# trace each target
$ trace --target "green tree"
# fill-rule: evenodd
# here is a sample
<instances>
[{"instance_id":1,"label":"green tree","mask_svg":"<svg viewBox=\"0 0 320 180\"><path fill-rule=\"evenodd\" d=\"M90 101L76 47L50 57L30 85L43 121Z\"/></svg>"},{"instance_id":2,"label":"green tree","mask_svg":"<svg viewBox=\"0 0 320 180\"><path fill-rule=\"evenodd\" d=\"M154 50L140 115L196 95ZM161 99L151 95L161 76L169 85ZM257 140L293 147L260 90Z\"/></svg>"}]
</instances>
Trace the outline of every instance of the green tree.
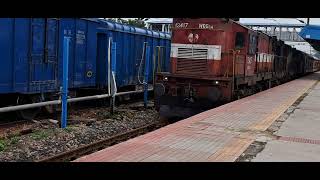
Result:
<instances>
[{"instance_id":1,"label":"green tree","mask_svg":"<svg viewBox=\"0 0 320 180\"><path fill-rule=\"evenodd\" d=\"M149 19L150 18L140 18L130 19L126 20L121 18L109 18L109 20L120 23L129 25L137 27L144 28L146 26L145 21Z\"/></svg>"}]
</instances>

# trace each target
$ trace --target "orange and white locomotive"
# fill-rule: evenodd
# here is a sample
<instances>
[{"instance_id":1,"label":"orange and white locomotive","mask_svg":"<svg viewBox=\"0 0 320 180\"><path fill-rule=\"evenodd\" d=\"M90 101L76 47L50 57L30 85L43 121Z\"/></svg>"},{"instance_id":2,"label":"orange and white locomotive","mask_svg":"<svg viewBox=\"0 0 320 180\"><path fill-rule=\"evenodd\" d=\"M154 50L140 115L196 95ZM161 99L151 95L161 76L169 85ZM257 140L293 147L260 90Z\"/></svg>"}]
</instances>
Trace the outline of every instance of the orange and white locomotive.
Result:
<instances>
[{"instance_id":1,"label":"orange and white locomotive","mask_svg":"<svg viewBox=\"0 0 320 180\"><path fill-rule=\"evenodd\" d=\"M304 53L295 49L281 41L262 32L253 30L238 23L239 22L224 18L173 18L173 24L171 46L171 68L170 72L165 72L157 73L155 86L154 90L155 94L155 103L162 116L171 117L171 116L184 117L189 116L212 107L258 92L300 76L306 73L319 70L319 62L310 57ZM315 65L308 66L310 63Z\"/></svg>"}]
</instances>

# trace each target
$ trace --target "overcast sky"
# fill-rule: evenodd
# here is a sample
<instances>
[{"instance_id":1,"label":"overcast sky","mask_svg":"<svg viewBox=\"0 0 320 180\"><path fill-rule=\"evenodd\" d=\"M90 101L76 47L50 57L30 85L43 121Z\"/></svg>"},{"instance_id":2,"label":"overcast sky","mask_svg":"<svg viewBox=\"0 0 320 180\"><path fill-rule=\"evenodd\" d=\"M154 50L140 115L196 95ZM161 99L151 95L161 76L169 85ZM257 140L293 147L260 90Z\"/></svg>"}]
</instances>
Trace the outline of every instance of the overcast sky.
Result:
<instances>
[{"instance_id":1,"label":"overcast sky","mask_svg":"<svg viewBox=\"0 0 320 180\"><path fill-rule=\"evenodd\" d=\"M303 24L297 20L295 19L298 19L304 21L306 24L307 22L307 18L240 18L240 22L243 23L273 23L290 24ZM310 18L310 24L319 25L320 25L320 18ZM151 18L149 19L157 20L172 21L172 18ZM122 18L125 19L135 19L133 18Z\"/></svg>"},{"instance_id":2,"label":"overcast sky","mask_svg":"<svg viewBox=\"0 0 320 180\"><path fill-rule=\"evenodd\" d=\"M303 20L306 24L307 22L307 18L297 18L297 19L293 18L240 18L240 23L259 23L278 24L304 24L296 19ZM292 45L299 50L309 53L314 54L315 52L311 46L306 42L286 42L287 44ZM172 18L150 18L151 21L159 21L163 22L172 23ZM320 25L320 18L310 18L310 24L315 25ZM126 19L132 19L130 18L123 18Z\"/></svg>"},{"instance_id":3,"label":"overcast sky","mask_svg":"<svg viewBox=\"0 0 320 180\"><path fill-rule=\"evenodd\" d=\"M278 22L282 24L303 24L294 18L265 18L240 18L240 23L276 23ZM310 18L310 24L319 25L320 25L320 18ZM307 18L296 18L303 21L306 23L307 23Z\"/></svg>"}]
</instances>

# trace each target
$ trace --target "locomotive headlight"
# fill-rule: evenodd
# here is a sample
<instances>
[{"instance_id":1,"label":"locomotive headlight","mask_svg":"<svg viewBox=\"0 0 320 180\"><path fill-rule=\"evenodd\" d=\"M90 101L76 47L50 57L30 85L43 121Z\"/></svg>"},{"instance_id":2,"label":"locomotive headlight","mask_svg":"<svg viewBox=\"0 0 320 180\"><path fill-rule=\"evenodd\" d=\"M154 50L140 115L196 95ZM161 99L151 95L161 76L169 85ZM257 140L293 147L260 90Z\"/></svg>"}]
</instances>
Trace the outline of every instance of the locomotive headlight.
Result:
<instances>
[{"instance_id":1,"label":"locomotive headlight","mask_svg":"<svg viewBox=\"0 0 320 180\"><path fill-rule=\"evenodd\" d=\"M163 79L164 81L168 81L168 77L164 77Z\"/></svg>"},{"instance_id":2,"label":"locomotive headlight","mask_svg":"<svg viewBox=\"0 0 320 180\"><path fill-rule=\"evenodd\" d=\"M219 81L215 81L215 84L219 84Z\"/></svg>"}]
</instances>

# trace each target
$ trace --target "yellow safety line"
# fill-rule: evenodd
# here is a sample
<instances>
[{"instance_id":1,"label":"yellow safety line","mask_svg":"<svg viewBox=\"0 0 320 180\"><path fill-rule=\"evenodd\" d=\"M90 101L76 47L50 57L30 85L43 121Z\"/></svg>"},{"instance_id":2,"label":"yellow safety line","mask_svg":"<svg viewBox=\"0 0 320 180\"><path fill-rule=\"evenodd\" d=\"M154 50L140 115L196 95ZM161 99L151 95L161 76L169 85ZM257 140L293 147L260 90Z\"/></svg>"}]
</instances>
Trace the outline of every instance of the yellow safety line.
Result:
<instances>
[{"instance_id":1,"label":"yellow safety line","mask_svg":"<svg viewBox=\"0 0 320 180\"><path fill-rule=\"evenodd\" d=\"M232 139L231 142L208 158L209 161L235 161L250 145L256 138L256 135L252 133L247 132L245 133L240 133L240 135ZM294 102L311 88L318 81L316 81L312 83L307 87L303 89L295 96L291 98L290 98L283 104L279 107L275 108L277 110L275 110L267 117L260 121L256 124L249 127L249 130L258 131L264 131L277 119L291 106Z\"/></svg>"},{"instance_id":2,"label":"yellow safety line","mask_svg":"<svg viewBox=\"0 0 320 180\"><path fill-rule=\"evenodd\" d=\"M275 110L266 118L254 125L248 128L251 130L260 131L264 131L277 119L291 106L294 102L311 88L316 82L314 82L307 87L303 89L295 96L291 98L290 98L283 104L279 107L275 108L277 110Z\"/></svg>"}]
</instances>

